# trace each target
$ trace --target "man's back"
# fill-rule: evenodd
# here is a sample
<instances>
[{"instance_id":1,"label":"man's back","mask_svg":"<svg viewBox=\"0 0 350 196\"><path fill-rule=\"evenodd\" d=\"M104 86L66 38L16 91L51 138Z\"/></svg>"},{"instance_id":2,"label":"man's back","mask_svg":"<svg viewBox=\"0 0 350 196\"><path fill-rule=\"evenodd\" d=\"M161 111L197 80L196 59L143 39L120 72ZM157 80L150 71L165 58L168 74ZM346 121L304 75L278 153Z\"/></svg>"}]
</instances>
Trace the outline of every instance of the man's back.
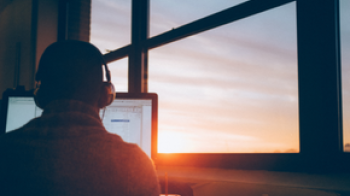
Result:
<instances>
[{"instance_id":1,"label":"man's back","mask_svg":"<svg viewBox=\"0 0 350 196\"><path fill-rule=\"evenodd\" d=\"M75 101L54 101L46 108L41 118L35 119L20 129L0 137L0 154L1 158L0 165L0 195L20 195L105 195L159 195L159 189L155 171L149 158L135 145L126 143L118 136L107 133L102 125L97 113L90 109L88 105Z\"/></svg>"}]
</instances>

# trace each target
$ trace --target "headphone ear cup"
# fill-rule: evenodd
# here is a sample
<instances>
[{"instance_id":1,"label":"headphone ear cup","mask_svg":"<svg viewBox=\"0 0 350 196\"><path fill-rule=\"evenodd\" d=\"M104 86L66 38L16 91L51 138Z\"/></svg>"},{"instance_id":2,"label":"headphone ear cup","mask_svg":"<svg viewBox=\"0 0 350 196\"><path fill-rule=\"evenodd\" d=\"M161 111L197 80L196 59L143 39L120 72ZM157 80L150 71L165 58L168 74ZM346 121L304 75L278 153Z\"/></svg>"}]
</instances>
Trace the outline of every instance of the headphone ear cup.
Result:
<instances>
[{"instance_id":1,"label":"headphone ear cup","mask_svg":"<svg viewBox=\"0 0 350 196\"><path fill-rule=\"evenodd\" d=\"M101 90L102 92L99 101L98 106L99 104L99 108L103 108L111 104L115 98L115 89L113 84L109 82L103 82L102 88Z\"/></svg>"},{"instance_id":2,"label":"headphone ear cup","mask_svg":"<svg viewBox=\"0 0 350 196\"><path fill-rule=\"evenodd\" d=\"M106 106L111 105L114 100L116 96L116 93L114 85L110 82L107 82L108 86L109 98Z\"/></svg>"}]
</instances>

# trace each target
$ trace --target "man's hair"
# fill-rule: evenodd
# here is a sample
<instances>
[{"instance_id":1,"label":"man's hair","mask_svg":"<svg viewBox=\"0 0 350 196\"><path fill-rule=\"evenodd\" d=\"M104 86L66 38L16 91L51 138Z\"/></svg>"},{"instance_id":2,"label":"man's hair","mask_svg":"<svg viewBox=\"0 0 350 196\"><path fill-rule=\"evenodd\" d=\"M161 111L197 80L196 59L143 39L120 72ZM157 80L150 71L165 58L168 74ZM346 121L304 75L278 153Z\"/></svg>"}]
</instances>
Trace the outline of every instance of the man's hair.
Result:
<instances>
[{"instance_id":1,"label":"man's hair","mask_svg":"<svg viewBox=\"0 0 350 196\"><path fill-rule=\"evenodd\" d=\"M56 42L49 46L44 52L40 60L38 70L36 74L36 81L40 81L40 97L48 103L54 100L63 99L70 99L83 101L92 104L96 103L99 98L103 81L102 70L102 66L104 62L103 57L99 50L91 44L86 42L69 40L69 41Z\"/></svg>"}]
</instances>

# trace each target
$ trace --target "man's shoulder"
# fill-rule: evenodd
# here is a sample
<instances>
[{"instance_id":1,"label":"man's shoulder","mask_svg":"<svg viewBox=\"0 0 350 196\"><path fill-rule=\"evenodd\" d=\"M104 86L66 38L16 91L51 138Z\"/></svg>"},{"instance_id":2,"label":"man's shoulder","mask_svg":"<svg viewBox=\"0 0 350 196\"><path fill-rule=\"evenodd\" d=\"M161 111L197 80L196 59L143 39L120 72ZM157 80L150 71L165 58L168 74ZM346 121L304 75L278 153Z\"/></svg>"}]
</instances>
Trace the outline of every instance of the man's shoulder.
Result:
<instances>
[{"instance_id":1,"label":"man's shoulder","mask_svg":"<svg viewBox=\"0 0 350 196\"><path fill-rule=\"evenodd\" d=\"M24 135L25 131L24 133L24 128L22 127L17 129L16 129L0 135L0 143L3 143L7 141L21 138L25 137Z\"/></svg>"},{"instance_id":2,"label":"man's shoulder","mask_svg":"<svg viewBox=\"0 0 350 196\"><path fill-rule=\"evenodd\" d=\"M104 142L108 143L114 146L119 150L126 152L130 152L132 154L136 154L143 153L143 152L139 146L137 144L126 142L122 139L122 137L116 134L110 133L106 131L106 133L105 134L101 134L100 136L103 141Z\"/></svg>"}]
</instances>

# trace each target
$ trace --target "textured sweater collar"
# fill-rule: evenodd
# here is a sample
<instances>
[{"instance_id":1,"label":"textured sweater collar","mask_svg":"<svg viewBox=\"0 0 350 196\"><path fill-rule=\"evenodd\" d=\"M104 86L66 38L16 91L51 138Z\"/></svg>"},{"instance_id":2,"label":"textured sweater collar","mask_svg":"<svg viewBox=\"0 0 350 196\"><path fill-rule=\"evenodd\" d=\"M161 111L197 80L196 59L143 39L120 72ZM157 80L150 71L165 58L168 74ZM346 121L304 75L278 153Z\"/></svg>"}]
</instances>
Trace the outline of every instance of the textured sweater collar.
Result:
<instances>
[{"instance_id":1,"label":"textured sweater collar","mask_svg":"<svg viewBox=\"0 0 350 196\"><path fill-rule=\"evenodd\" d=\"M58 100L50 103L44 110L41 117L34 119L25 126L24 127L25 130L31 130L32 134L40 135L44 136L77 136L93 134L104 132L105 133L106 131L102 123L99 115L98 110L89 105L79 101L71 100Z\"/></svg>"},{"instance_id":2,"label":"textured sweater collar","mask_svg":"<svg viewBox=\"0 0 350 196\"><path fill-rule=\"evenodd\" d=\"M44 110L43 115L55 113L60 113L65 112L63 113L72 112L78 112L85 113L99 119L100 118L99 116L98 109L95 108L83 102L74 100L55 100L48 104L46 108Z\"/></svg>"}]
</instances>

